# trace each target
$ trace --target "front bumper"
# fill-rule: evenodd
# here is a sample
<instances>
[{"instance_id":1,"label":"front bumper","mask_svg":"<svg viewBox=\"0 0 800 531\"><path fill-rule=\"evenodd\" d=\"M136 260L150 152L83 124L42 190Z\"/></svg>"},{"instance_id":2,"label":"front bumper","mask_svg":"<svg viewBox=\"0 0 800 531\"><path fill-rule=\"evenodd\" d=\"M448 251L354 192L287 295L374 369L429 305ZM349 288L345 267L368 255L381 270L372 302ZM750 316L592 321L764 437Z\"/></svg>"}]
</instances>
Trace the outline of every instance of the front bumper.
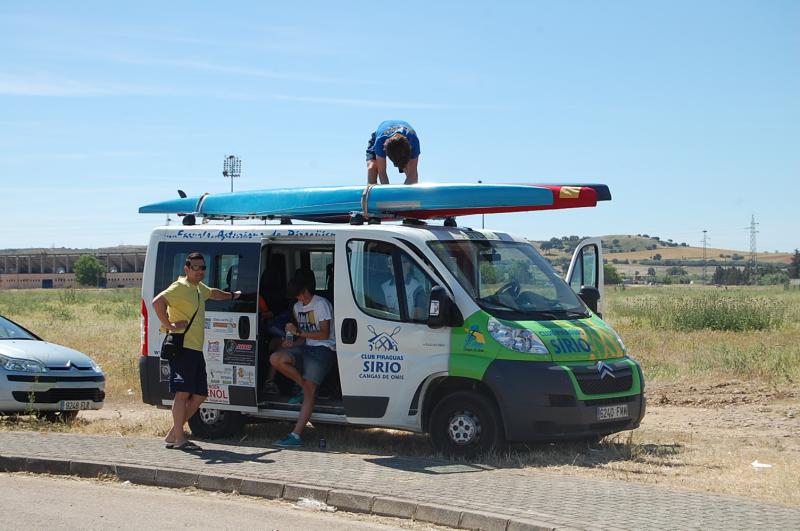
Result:
<instances>
[{"instance_id":1,"label":"front bumper","mask_svg":"<svg viewBox=\"0 0 800 531\"><path fill-rule=\"evenodd\" d=\"M483 382L492 390L500 408L507 442L521 442L564 439L574 439L601 436L638 427L645 413L646 402L640 386L633 386L628 393L614 393L623 396L580 397L567 370L559 364L544 362L530 362L507 360L495 360L486 371ZM598 407L627 404L628 413L626 417L600 421L598 415Z\"/></svg>"},{"instance_id":2,"label":"front bumper","mask_svg":"<svg viewBox=\"0 0 800 531\"><path fill-rule=\"evenodd\" d=\"M48 411L62 411L68 404L72 410L77 405L80 409L100 409L104 406L105 392L105 378L103 374L93 371L80 371L74 370L67 374L53 374L54 370L43 374L37 374L20 372L0 371L0 412L9 413Z\"/></svg>"}]
</instances>

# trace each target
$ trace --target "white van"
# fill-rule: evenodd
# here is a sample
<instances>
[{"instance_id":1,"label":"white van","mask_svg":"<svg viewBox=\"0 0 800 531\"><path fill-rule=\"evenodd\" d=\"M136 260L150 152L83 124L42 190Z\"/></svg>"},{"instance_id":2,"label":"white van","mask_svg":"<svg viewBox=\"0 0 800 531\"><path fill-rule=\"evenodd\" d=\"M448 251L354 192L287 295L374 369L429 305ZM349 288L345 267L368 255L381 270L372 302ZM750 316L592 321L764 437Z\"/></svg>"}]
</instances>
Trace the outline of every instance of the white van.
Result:
<instances>
[{"instance_id":1,"label":"white van","mask_svg":"<svg viewBox=\"0 0 800 531\"><path fill-rule=\"evenodd\" d=\"M292 302L285 297L287 282L298 268L312 268L317 278L317 293L333 302L338 364L321 386L311 421L402 429L430 434L437 447L447 454L473 454L505 442L591 438L637 427L645 413L644 380L639 364L627 356L621 337L602 320L598 305L603 299L602 249L599 239L585 240L576 250L565 282L527 240L501 232L425 224L203 225L156 228L151 235L145 263L142 296L142 336L140 374L144 402L161 407L169 407L168 366L158 357L162 336L150 301L182 273L185 256L194 251L202 253L209 268L205 280L209 286L242 293L240 300L206 302L204 353L208 372L209 398L189 424L194 434L211 439L233 434L252 418L296 420L300 405L290 405L291 381L279 381L280 394L260 392L269 365L265 338L259 337L259 293L273 312L290 310Z\"/></svg>"}]
</instances>

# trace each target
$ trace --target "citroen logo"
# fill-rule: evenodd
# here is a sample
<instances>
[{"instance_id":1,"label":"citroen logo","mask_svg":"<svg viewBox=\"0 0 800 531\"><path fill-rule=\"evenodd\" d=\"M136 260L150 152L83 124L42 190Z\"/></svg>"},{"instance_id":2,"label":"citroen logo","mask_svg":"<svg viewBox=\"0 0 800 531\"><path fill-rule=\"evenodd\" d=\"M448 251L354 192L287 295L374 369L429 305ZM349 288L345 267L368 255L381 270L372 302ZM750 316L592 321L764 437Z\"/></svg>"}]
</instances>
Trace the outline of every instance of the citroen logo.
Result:
<instances>
[{"instance_id":1,"label":"citroen logo","mask_svg":"<svg viewBox=\"0 0 800 531\"><path fill-rule=\"evenodd\" d=\"M598 361L596 367L602 381L606 376L610 376L612 378L616 378L613 371L613 368L601 361Z\"/></svg>"}]
</instances>

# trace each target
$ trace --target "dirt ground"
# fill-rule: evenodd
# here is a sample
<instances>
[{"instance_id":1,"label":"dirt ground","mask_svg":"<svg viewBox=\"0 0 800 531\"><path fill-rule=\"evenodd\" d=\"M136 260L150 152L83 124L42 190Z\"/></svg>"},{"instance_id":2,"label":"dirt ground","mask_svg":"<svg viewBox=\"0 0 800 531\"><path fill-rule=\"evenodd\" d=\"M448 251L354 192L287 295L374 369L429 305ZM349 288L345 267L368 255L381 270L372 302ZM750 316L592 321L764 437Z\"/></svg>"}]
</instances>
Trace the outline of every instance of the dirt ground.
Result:
<instances>
[{"instance_id":1,"label":"dirt ground","mask_svg":"<svg viewBox=\"0 0 800 531\"><path fill-rule=\"evenodd\" d=\"M778 388L738 381L729 381L724 383L683 385L651 385L647 390L648 410L640 429L609 436L599 444L563 443L514 447L507 453L487 459L486 465L517 469L523 474L544 470L565 474L648 483L673 488L743 496L791 506L800 506L800 417L800 393L788 387ZM156 436L165 434L171 422L169 412L134 402L122 404L106 404L104 410L80 413L81 421L73 427L53 428L58 430L126 436ZM352 447L354 453L380 453L398 451L381 443L401 435L374 434L386 430L364 430L344 429L327 435L330 444L336 444L339 448ZM284 432L284 426L270 427L269 423L249 434L249 442L264 441ZM40 423L27 424L22 421L0 421L0 429L49 429ZM422 437L409 435L409 453L418 454L427 448Z\"/></svg>"}]
</instances>

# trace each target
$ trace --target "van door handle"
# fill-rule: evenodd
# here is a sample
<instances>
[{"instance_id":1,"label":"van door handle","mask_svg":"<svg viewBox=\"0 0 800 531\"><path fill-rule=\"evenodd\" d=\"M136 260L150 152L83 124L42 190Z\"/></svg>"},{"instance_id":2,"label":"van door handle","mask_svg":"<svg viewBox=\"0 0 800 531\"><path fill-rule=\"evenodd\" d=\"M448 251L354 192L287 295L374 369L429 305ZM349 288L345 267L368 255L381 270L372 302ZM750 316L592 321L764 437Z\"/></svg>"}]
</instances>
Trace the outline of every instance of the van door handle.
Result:
<instances>
[{"instance_id":1,"label":"van door handle","mask_svg":"<svg viewBox=\"0 0 800 531\"><path fill-rule=\"evenodd\" d=\"M341 334L340 334L342 342L346 344L352 344L356 342L358 329L356 320L352 318L347 318L343 320L341 328Z\"/></svg>"},{"instance_id":2,"label":"van door handle","mask_svg":"<svg viewBox=\"0 0 800 531\"><path fill-rule=\"evenodd\" d=\"M238 334L240 339L244 340L249 339L250 335L250 320L248 316L243 316L239 317L238 324Z\"/></svg>"}]
</instances>

